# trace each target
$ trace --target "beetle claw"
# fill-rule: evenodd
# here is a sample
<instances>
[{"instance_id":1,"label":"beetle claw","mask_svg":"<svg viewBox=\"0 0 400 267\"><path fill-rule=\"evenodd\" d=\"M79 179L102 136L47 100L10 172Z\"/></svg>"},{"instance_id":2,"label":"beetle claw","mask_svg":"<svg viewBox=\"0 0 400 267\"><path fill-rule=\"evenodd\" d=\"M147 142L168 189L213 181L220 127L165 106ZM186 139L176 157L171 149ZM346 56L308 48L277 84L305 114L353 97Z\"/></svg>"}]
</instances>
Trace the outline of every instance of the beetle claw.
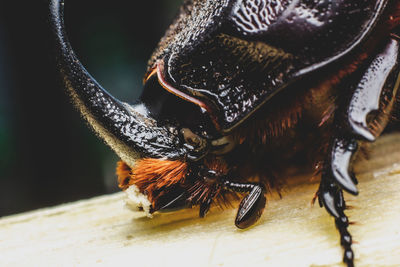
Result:
<instances>
[{"instance_id":1,"label":"beetle claw","mask_svg":"<svg viewBox=\"0 0 400 267\"><path fill-rule=\"evenodd\" d=\"M336 218L340 217L339 216L339 213L335 204L335 197L333 192L331 191L330 191L319 192L321 193L319 195L320 205L322 204L328 212L330 214Z\"/></svg>"},{"instance_id":2,"label":"beetle claw","mask_svg":"<svg viewBox=\"0 0 400 267\"><path fill-rule=\"evenodd\" d=\"M336 182L345 190L350 193L354 195L358 195L358 190L356 186L356 179L351 175L349 171L351 158L357 149L357 143L354 139L349 142L339 139L335 139L333 148L332 152L331 167L332 174Z\"/></svg>"},{"instance_id":3,"label":"beetle claw","mask_svg":"<svg viewBox=\"0 0 400 267\"><path fill-rule=\"evenodd\" d=\"M343 189L350 193L354 195L358 195L358 190L356 186L355 179L350 175L349 171L341 168L337 168L333 170L333 174L335 178L335 179L340 185Z\"/></svg>"},{"instance_id":4,"label":"beetle claw","mask_svg":"<svg viewBox=\"0 0 400 267\"><path fill-rule=\"evenodd\" d=\"M211 199L207 199L204 203L203 201L200 205L199 216L200 218L204 218L209 211L212 203L212 199L210 198Z\"/></svg>"},{"instance_id":5,"label":"beetle claw","mask_svg":"<svg viewBox=\"0 0 400 267\"><path fill-rule=\"evenodd\" d=\"M374 142L376 138L369 128L368 127L365 121L361 122L358 122L352 119L349 119L349 122L354 132L359 136L370 142Z\"/></svg>"}]
</instances>

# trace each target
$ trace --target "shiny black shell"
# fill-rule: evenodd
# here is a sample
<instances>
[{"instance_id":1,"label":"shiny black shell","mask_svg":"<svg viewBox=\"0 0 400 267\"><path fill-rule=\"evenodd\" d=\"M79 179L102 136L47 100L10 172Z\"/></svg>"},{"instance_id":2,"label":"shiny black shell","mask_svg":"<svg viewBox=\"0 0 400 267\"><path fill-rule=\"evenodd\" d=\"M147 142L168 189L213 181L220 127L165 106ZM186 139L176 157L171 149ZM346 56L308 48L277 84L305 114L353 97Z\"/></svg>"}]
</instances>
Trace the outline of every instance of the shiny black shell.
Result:
<instances>
[{"instance_id":1,"label":"shiny black shell","mask_svg":"<svg viewBox=\"0 0 400 267\"><path fill-rule=\"evenodd\" d=\"M169 85L189 96L188 101L193 97L204 103L221 132L228 132L249 116L278 92L299 78L325 66L349 54L368 38L388 5L389 1L381 0L277 0L194 0L186 1L177 18L161 41L149 64L149 70L161 61L164 76Z\"/></svg>"}]
</instances>

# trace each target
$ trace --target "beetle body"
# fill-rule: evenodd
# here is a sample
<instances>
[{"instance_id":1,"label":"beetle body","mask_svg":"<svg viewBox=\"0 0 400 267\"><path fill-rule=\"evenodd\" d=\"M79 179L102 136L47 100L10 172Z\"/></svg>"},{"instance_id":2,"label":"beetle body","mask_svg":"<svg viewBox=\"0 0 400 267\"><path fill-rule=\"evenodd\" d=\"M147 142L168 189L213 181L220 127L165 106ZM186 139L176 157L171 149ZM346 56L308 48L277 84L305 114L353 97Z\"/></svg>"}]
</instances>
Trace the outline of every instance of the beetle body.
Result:
<instances>
[{"instance_id":1,"label":"beetle body","mask_svg":"<svg viewBox=\"0 0 400 267\"><path fill-rule=\"evenodd\" d=\"M351 170L351 161L362 141L374 141L386 127L395 109L399 83L399 38L397 34L400 21L400 2L396 0L318 1L297 0L291 1L247 0L187 0L150 59L144 81L144 91L137 104L129 105L114 98L91 77L77 59L66 37L63 22L63 1L53 0L51 6L52 21L55 30L61 71L67 87L78 108L94 129L121 158L117 171L120 187L129 193L132 205L149 213L199 206L200 217L205 216L213 203L224 202L241 194L247 194L240 203L235 223L238 228L248 228L260 218L266 203L266 193L283 185L288 165L309 166L321 174L321 183L317 195L319 202L334 218L341 237L341 244L344 249L344 262L349 266L353 266L354 259L351 236L347 229L349 222L344 212L346 208L342 190L358 195L357 182Z\"/></svg>"}]
</instances>

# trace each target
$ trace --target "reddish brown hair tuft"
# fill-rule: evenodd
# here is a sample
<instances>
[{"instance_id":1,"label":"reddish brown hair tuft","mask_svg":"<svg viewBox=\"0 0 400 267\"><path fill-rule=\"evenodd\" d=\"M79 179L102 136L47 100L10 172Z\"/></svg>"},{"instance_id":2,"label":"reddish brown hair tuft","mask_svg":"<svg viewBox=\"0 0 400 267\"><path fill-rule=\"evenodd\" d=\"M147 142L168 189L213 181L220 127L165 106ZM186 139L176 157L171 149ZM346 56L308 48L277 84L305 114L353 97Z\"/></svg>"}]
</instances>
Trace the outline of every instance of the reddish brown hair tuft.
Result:
<instances>
[{"instance_id":1,"label":"reddish brown hair tuft","mask_svg":"<svg viewBox=\"0 0 400 267\"><path fill-rule=\"evenodd\" d=\"M184 182L188 169L187 163L180 161L175 161L147 158L138 161L134 167L132 168L122 161L118 162L116 172L118 176L119 187L125 191L129 186L134 185L138 187L140 191L148 196L149 200L154 204L153 192L162 188L169 187L176 184Z\"/></svg>"}]
</instances>

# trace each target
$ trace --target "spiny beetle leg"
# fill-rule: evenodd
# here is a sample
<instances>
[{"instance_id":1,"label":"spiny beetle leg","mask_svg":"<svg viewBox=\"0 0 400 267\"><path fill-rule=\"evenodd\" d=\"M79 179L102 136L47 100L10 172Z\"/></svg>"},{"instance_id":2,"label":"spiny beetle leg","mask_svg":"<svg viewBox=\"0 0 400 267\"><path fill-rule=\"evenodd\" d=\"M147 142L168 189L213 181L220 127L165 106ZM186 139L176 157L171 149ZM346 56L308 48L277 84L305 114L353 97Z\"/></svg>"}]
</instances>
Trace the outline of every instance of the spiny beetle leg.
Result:
<instances>
[{"instance_id":1,"label":"spiny beetle leg","mask_svg":"<svg viewBox=\"0 0 400 267\"><path fill-rule=\"evenodd\" d=\"M352 237L348 230L349 222L348 218L344 212L346 206L342 190L332 181L332 177L329 176L329 174L323 173L322 179L319 191L319 202L321 206L323 205L326 209L335 219L335 224L340 234L341 245L344 250L343 262L347 264L348 267L354 267L354 253L351 246L352 244Z\"/></svg>"},{"instance_id":2,"label":"spiny beetle leg","mask_svg":"<svg viewBox=\"0 0 400 267\"><path fill-rule=\"evenodd\" d=\"M392 38L384 48L374 59L370 64L357 86L348 107L347 113L348 123L354 135L359 138L372 142L376 139L376 135L381 133L375 133L371 131L368 122L368 115L375 111L380 111L381 101L382 97L385 97L394 101L398 87L397 83L400 70L399 61L400 63L399 50L399 40Z\"/></svg>"},{"instance_id":3,"label":"spiny beetle leg","mask_svg":"<svg viewBox=\"0 0 400 267\"><path fill-rule=\"evenodd\" d=\"M204 218L210 209L211 205L213 202L213 200L217 192L217 188L214 188L211 194L209 194L206 200L201 203L200 202L199 216L200 218Z\"/></svg>"},{"instance_id":4,"label":"spiny beetle leg","mask_svg":"<svg viewBox=\"0 0 400 267\"><path fill-rule=\"evenodd\" d=\"M210 209L212 202L213 202L211 198L208 198L206 201L201 203L200 205L199 216L200 218L204 218Z\"/></svg>"},{"instance_id":5,"label":"spiny beetle leg","mask_svg":"<svg viewBox=\"0 0 400 267\"><path fill-rule=\"evenodd\" d=\"M374 141L387 124L387 118L379 122L380 124L378 131L372 131L369 124L369 115L374 111L379 112L376 117L385 113L385 108L382 107L382 99L386 97L386 107L392 106L397 93L399 83L398 78L400 70L399 65L399 42L395 39L391 39L378 55L373 59L355 88L355 89L345 114L346 119L339 115L335 117L336 134L332 139L328 160L325 162L318 194L319 202L320 206L324 206L328 212L335 218L335 223L341 237L341 244L344 249L344 256L343 260L349 267L354 266L354 254L351 247L352 241L352 237L348 231L349 221L344 212L346 206L343 194L342 189L354 195L359 194L356 186L357 181L350 169L351 159L358 147L357 139L362 139L368 141Z\"/></svg>"},{"instance_id":6,"label":"spiny beetle leg","mask_svg":"<svg viewBox=\"0 0 400 267\"><path fill-rule=\"evenodd\" d=\"M231 190L236 192L245 193L249 193L240 203L239 207L235 221L235 225L240 229L244 229L256 223L261 216L264 210L266 202L265 191L264 186L260 184L244 183L236 183L228 181L225 181L223 185L225 189Z\"/></svg>"},{"instance_id":7,"label":"spiny beetle leg","mask_svg":"<svg viewBox=\"0 0 400 267\"><path fill-rule=\"evenodd\" d=\"M350 170L350 165L352 156L357 150L358 146L357 141L353 139L347 140L344 138L335 138L331 150L330 166L329 167L334 180L341 188L354 195L358 195L358 190L356 186L357 181L354 175Z\"/></svg>"}]
</instances>

